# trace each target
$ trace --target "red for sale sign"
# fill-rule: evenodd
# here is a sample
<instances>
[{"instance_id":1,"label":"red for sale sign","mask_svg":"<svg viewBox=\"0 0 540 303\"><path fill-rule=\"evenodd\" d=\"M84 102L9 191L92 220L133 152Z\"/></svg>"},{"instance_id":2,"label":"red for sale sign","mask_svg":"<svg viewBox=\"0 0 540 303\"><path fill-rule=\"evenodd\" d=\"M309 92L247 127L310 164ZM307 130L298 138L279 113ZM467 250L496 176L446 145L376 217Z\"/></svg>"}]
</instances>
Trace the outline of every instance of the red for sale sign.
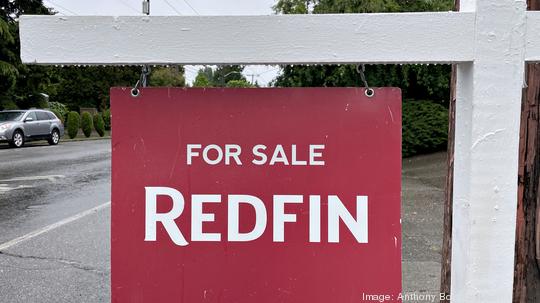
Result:
<instances>
[{"instance_id":1,"label":"red for sale sign","mask_svg":"<svg viewBox=\"0 0 540 303\"><path fill-rule=\"evenodd\" d=\"M129 88L114 88L111 92L113 138L112 185L112 302L256 302L260 303L293 302L400 302L401 282L401 237L400 214L401 168L401 92L395 88L377 88L373 97L366 97L362 88L284 88L246 89L144 88L138 97L133 97Z\"/></svg>"}]
</instances>

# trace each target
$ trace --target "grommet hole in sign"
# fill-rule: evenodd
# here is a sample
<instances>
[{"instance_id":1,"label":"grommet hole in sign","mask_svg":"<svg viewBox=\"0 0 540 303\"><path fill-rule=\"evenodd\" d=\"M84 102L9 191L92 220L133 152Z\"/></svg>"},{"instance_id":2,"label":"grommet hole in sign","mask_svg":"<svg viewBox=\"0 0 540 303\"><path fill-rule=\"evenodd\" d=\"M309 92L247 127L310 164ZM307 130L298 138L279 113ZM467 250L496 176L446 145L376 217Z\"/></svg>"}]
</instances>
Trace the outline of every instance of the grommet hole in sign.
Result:
<instances>
[{"instance_id":1,"label":"grommet hole in sign","mask_svg":"<svg viewBox=\"0 0 540 303\"><path fill-rule=\"evenodd\" d=\"M374 96L375 92L374 89L370 88L366 88L365 93L366 96L370 98Z\"/></svg>"},{"instance_id":2,"label":"grommet hole in sign","mask_svg":"<svg viewBox=\"0 0 540 303\"><path fill-rule=\"evenodd\" d=\"M138 97L140 92L138 88L132 88L131 93L132 97Z\"/></svg>"}]
</instances>

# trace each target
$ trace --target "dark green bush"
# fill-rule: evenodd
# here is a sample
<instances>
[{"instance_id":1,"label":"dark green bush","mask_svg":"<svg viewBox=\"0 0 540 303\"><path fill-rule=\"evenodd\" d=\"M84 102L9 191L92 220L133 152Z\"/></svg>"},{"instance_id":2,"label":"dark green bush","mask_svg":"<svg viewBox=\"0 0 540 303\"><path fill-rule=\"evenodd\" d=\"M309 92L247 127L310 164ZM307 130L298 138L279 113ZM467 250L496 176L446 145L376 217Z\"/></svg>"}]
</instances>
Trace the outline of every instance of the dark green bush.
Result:
<instances>
[{"instance_id":1,"label":"dark green bush","mask_svg":"<svg viewBox=\"0 0 540 303\"><path fill-rule=\"evenodd\" d=\"M111 116L110 109L106 109L102 114L104 122L105 130L111 130Z\"/></svg>"},{"instance_id":2,"label":"dark green bush","mask_svg":"<svg viewBox=\"0 0 540 303\"><path fill-rule=\"evenodd\" d=\"M442 105L429 101L413 101L407 100L403 102L403 128L402 137L403 141L402 150L403 157L406 157L418 154L438 151L446 149L448 137L448 109Z\"/></svg>"},{"instance_id":3,"label":"dark green bush","mask_svg":"<svg viewBox=\"0 0 540 303\"><path fill-rule=\"evenodd\" d=\"M72 139L76 137L80 127L80 117L78 113L73 111L68 113L67 120L67 130L68 136Z\"/></svg>"},{"instance_id":4,"label":"dark green bush","mask_svg":"<svg viewBox=\"0 0 540 303\"><path fill-rule=\"evenodd\" d=\"M58 116L57 117L63 121L64 121L65 116L68 114L68 110L66 106L64 104L57 102L49 102L49 109Z\"/></svg>"},{"instance_id":5,"label":"dark green bush","mask_svg":"<svg viewBox=\"0 0 540 303\"><path fill-rule=\"evenodd\" d=\"M105 133L105 128L104 121L102 117L102 114L98 113L96 113L93 117L93 121L94 127L96 131L99 135L101 137L103 137Z\"/></svg>"},{"instance_id":6,"label":"dark green bush","mask_svg":"<svg viewBox=\"0 0 540 303\"><path fill-rule=\"evenodd\" d=\"M87 112L83 112L81 116L81 126L83 133L87 138L91 136L92 131L93 127L93 123L92 116L91 114Z\"/></svg>"}]
</instances>

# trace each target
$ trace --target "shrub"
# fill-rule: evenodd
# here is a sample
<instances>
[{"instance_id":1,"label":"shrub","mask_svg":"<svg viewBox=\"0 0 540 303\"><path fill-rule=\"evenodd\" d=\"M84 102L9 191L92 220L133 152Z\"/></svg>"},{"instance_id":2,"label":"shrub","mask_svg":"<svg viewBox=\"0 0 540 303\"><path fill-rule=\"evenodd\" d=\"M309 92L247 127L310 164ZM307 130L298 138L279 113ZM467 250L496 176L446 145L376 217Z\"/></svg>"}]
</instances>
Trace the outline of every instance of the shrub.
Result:
<instances>
[{"instance_id":1,"label":"shrub","mask_svg":"<svg viewBox=\"0 0 540 303\"><path fill-rule=\"evenodd\" d=\"M105 133L105 128L104 121L102 117L102 114L98 113L96 113L93 117L93 121L94 127L96 131L99 135L101 137L103 137Z\"/></svg>"},{"instance_id":2,"label":"shrub","mask_svg":"<svg viewBox=\"0 0 540 303\"><path fill-rule=\"evenodd\" d=\"M76 137L79 129L80 127L80 117L78 113L73 111L69 113L67 117L67 130L68 136L72 139Z\"/></svg>"},{"instance_id":3,"label":"shrub","mask_svg":"<svg viewBox=\"0 0 540 303\"><path fill-rule=\"evenodd\" d=\"M92 116L89 112L83 112L81 116L81 126L83 133L87 138L91 136L92 131L93 127L93 123Z\"/></svg>"},{"instance_id":4,"label":"shrub","mask_svg":"<svg viewBox=\"0 0 540 303\"><path fill-rule=\"evenodd\" d=\"M106 109L102 114L105 128L105 130L111 130L111 116L110 109Z\"/></svg>"},{"instance_id":5,"label":"shrub","mask_svg":"<svg viewBox=\"0 0 540 303\"><path fill-rule=\"evenodd\" d=\"M403 157L406 157L418 154L439 151L445 149L447 145L448 133L448 109L441 105L430 101L409 101L403 101L403 114L402 151Z\"/></svg>"},{"instance_id":6,"label":"shrub","mask_svg":"<svg viewBox=\"0 0 540 303\"><path fill-rule=\"evenodd\" d=\"M52 112L56 114L58 118L64 121L64 119L68 113L68 109L67 108L64 104L57 102L49 102L49 108Z\"/></svg>"}]
</instances>

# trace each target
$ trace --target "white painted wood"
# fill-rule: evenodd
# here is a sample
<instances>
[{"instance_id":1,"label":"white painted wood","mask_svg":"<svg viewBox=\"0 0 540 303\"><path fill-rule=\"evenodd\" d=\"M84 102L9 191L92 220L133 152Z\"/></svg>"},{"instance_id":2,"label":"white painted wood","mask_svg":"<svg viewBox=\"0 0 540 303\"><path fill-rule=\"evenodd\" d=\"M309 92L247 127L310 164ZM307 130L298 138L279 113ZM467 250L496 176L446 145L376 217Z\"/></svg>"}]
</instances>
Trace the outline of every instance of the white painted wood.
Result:
<instances>
[{"instance_id":1,"label":"white painted wood","mask_svg":"<svg viewBox=\"0 0 540 303\"><path fill-rule=\"evenodd\" d=\"M460 0L464 9L476 11L475 62L458 64L458 83L456 110L454 185L451 295L453 303L485 302L506 303L512 302L518 174L518 154L522 89L524 78L524 67L526 32L526 1L506 0Z\"/></svg>"},{"instance_id":2,"label":"white painted wood","mask_svg":"<svg viewBox=\"0 0 540 303\"><path fill-rule=\"evenodd\" d=\"M242 64L410 63L429 63L458 62L454 197L454 211L452 265L452 303L482 302L509 303L512 299L517 192L518 153L521 98L525 60L540 62L540 12L526 12L525 0L461 0L461 13L263 16L241 17L85 17L21 16L21 56L24 63L53 64Z\"/></svg>"},{"instance_id":3,"label":"white painted wood","mask_svg":"<svg viewBox=\"0 0 540 303\"><path fill-rule=\"evenodd\" d=\"M85 16L22 16L20 20L21 42L21 58L24 63L53 64L170 64L271 64L378 63L435 63L472 61L473 55L474 13L441 13L363 14L329 15L237 16L233 17L221 16L133 16L127 17Z\"/></svg>"},{"instance_id":4,"label":"white painted wood","mask_svg":"<svg viewBox=\"0 0 540 303\"><path fill-rule=\"evenodd\" d=\"M526 42L527 40L526 50L525 61L540 62L540 11L527 11L527 29Z\"/></svg>"}]
</instances>

